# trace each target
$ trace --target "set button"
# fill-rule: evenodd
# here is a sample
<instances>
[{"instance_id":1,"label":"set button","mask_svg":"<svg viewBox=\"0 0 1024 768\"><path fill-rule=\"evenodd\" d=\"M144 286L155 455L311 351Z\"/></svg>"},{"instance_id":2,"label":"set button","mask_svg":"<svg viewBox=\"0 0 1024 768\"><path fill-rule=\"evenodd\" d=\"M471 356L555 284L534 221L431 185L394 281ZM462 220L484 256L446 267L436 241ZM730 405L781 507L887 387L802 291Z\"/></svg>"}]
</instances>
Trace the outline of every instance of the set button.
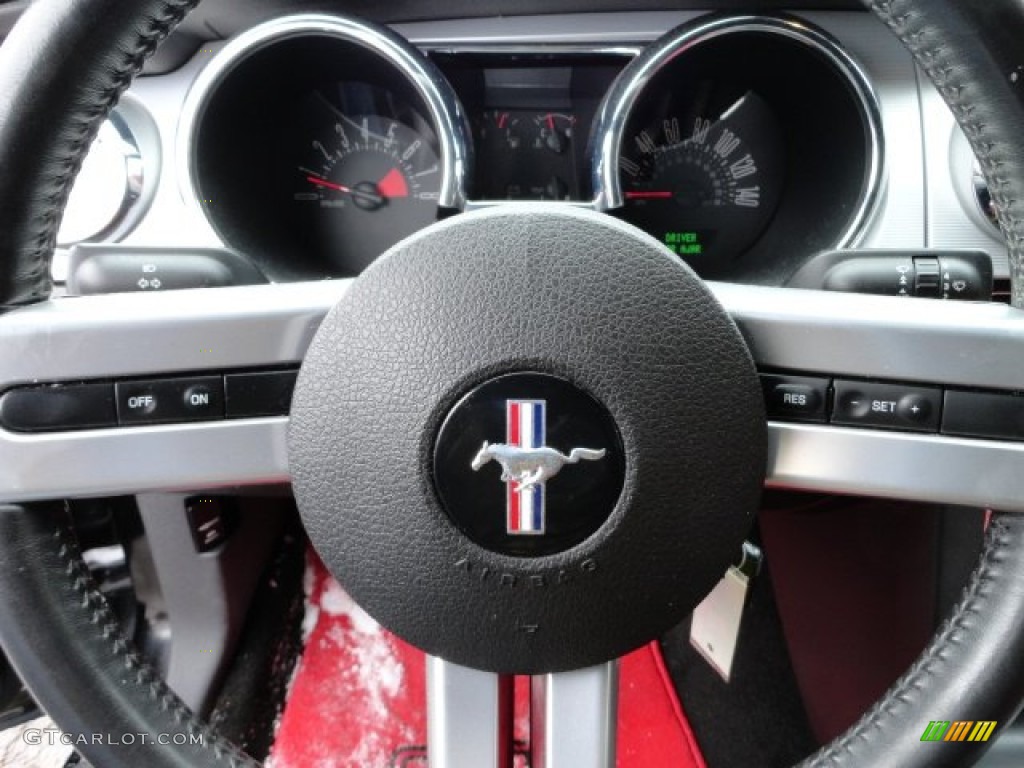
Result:
<instances>
[{"instance_id":1,"label":"set button","mask_svg":"<svg viewBox=\"0 0 1024 768\"><path fill-rule=\"evenodd\" d=\"M929 432L938 432L941 412L942 390L937 388L915 387L893 384L835 380L834 385L834 404L832 423L840 425Z\"/></svg>"}]
</instances>

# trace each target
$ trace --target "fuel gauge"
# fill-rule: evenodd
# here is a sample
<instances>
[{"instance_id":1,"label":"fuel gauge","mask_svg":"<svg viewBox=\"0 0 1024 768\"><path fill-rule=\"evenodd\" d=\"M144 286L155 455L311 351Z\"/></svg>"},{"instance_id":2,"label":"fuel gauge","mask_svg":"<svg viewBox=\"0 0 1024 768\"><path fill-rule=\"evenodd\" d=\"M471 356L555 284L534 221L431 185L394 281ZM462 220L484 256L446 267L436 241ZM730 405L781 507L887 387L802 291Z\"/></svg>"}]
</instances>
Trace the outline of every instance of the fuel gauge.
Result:
<instances>
[{"instance_id":1,"label":"fuel gauge","mask_svg":"<svg viewBox=\"0 0 1024 768\"><path fill-rule=\"evenodd\" d=\"M519 117L506 110L486 111L483 115L479 134L481 142L503 144L505 149L513 152L523 147L523 128Z\"/></svg>"}]
</instances>

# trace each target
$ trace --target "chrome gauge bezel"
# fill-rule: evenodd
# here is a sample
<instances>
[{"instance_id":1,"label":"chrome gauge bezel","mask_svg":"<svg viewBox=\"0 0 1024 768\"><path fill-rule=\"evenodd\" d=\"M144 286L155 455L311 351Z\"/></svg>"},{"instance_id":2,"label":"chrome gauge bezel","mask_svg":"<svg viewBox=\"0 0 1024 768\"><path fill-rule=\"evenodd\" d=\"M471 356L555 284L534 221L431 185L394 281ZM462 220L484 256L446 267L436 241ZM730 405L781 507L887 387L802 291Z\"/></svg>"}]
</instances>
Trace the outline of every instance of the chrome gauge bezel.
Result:
<instances>
[{"instance_id":1,"label":"chrome gauge bezel","mask_svg":"<svg viewBox=\"0 0 1024 768\"><path fill-rule=\"evenodd\" d=\"M234 38L215 54L193 82L184 102L177 134L176 154L183 195L187 203L201 210L209 222L209 217L201 201L196 152L197 133L206 109L219 86L234 69L255 53L286 40L304 37L330 37L367 50L389 64L407 80L426 107L439 141L441 169L441 183L438 200L439 207L460 210L465 208L467 198L466 181L470 176L472 157L472 143L468 121L458 100L447 81L426 57L395 33L354 19L314 14L298 14L277 19L258 25Z\"/></svg>"},{"instance_id":2,"label":"chrome gauge bezel","mask_svg":"<svg viewBox=\"0 0 1024 768\"><path fill-rule=\"evenodd\" d=\"M619 160L629 118L652 80L669 64L688 51L709 41L728 35L755 33L774 34L806 46L824 57L847 82L855 96L868 133L867 172L861 195L853 215L833 246L838 249L854 246L861 240L881 201L885 171L885 148L880 104L872 84L862 68L832 36L804 21L792 17L765 15L737 15L716 17L683 25L651 44L628 65L605 96L596 116L590 145L591 171L594 193L594 208L602 212L624 207L625 198L619 170Z\"/></svg>"},{"instance_id":3,"label":"chrome gauge bezel","mask_svg":"<svg viewBox=\"0 0 1024 768\"><path fill-rule=\"evenodd\" d=\"M123 238L134 229L148 209L154 197L161 165L159 132L151 115L134 96L126 94L101 126L98 138L115 143L118 156L123 163L123 188L117 210L108 220L84 238L68 240L58 239L58 248L65 248L80 243L115 242Z\"/></svg>"}]
</instances>

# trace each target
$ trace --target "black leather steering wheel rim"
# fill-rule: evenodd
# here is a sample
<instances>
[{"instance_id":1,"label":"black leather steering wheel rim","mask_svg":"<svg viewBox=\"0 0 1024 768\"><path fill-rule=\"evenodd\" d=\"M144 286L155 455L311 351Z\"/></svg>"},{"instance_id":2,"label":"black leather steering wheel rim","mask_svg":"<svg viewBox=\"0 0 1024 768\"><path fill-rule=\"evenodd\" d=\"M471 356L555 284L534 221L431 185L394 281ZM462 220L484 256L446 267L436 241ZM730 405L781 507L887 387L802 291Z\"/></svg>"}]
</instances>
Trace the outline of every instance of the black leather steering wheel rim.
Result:
<instances>
[{"instance_id":1,"label":"black leather steering wheel rim","mask_svg":"<svg viewBox=\"0 0 1024 768\"><path fill-rule=\"evenodd\" d=\"M0 51L0 272L0 309L44 300L50 293L49 263L62 208L84 154L103 119L158 44L198 1L40 0L29 9ZM99 766L232 766L255 764L197 720L124 638L109 608L90 580L66 525L57 517L15 507L1 507L0 530L6 556L0 560L0 642L35 696L69 734L187 732L201 737L185 745L136 742L130 745L86 744L80 750ZM1024 684L1024 666L1017 663L1024 649L1024 517L994 515L981 560L960 603L917 662L854 727L806 761L806 765L867 766L963 765L987 747L986 743L945 744L940 752L920 743L920 733L929 720L951 717L1007 723L1018 713ZM989 181L1009 246L1014 305L1024 308L1024 72L1018 63L1019 40L1024 39L1024 10L1016 0L876 0L866 3L909 48L943 95L974 148Z\"/></svg>"}]
</instances>

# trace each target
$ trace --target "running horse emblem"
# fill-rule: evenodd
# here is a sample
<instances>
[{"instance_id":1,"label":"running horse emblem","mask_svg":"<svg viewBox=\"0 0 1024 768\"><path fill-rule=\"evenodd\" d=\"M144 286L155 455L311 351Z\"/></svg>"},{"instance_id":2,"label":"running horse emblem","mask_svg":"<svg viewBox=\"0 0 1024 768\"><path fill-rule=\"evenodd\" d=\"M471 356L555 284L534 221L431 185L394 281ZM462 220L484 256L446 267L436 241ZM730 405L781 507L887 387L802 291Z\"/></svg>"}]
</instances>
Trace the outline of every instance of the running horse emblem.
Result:
<instances>
[{"instance_id":1,"label":"running horse emblem","mask_svg":"<svg viewBox=\"0 0 1024 768\"><path fill-rule=\"evenodd\" d=\"M477 471L492 460L501 466L501 480L506 483L506 531L512 535L543 535L546 527L546 482L558 474L566 464L601 460L607 452L603 449L572 448L567 455L546 445L546 402L541 400L508 400L506 406L507 435L506 442L493 444L485 441L471 462L472 470Z\"/></svg>"},{"instance_id":2,"label":"running horse emblem","mask_svg":"<svg viewBox=\"0 0 1024 768\"><path fill-rule=\"evenodd\" d=\"M492 459L498 462L502 469L501 481L514 483L514 490L518 492L531 489L557 475L564 465L577 463L582 460L594 461L604 457L606 451L583 448L572 448L568 456L553 448L543 447L532 449L505 444L490 444L485 441L482 447L473 460L472 469L478 470Z\"/></svg>"}]
</instances>

